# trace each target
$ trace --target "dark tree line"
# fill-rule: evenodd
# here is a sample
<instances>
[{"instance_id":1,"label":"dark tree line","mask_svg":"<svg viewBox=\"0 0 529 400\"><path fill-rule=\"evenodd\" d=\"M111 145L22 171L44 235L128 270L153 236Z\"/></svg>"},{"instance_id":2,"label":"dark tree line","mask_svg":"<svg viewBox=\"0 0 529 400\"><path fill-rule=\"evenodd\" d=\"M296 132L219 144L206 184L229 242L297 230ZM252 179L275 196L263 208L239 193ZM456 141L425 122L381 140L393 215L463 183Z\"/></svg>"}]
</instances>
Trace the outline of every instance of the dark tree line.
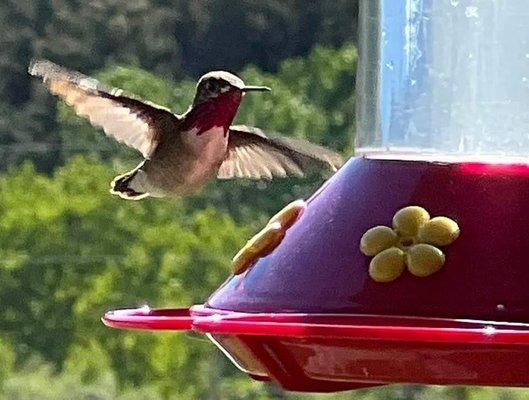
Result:
<instances>
[{"instance_id":1,"label":"dark tree line","mask_svg":"<svg viewBox=\"0 0 529 400\"><path fill-rule=\"evenodd\" d=\"M50 171L57 165L61 144L57 132L56 101L46 94L36 82L30 80L26 73L28 62L34 56L45 57L72 68L91 73L113 64L135 65L171 79L194 78L209 70L222 68L237 71L247 64L253 64L266 71L275 72L281 60L289 57L306 55L317 43L333 47L356 40L357 0L204 0L198 1L178 0L5 0L0 3L0 170L25 158L32 158L41 170Z\"/></svg>"}]
</instances>

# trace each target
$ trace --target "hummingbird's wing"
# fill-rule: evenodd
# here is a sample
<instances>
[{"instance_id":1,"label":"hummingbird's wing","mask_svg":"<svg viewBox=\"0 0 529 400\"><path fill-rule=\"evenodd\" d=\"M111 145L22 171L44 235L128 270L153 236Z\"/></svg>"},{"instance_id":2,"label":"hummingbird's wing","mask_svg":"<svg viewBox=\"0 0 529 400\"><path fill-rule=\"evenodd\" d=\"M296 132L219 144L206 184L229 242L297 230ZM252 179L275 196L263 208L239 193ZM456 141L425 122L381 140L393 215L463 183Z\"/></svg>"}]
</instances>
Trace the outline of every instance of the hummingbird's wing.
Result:
<instances>
[{"instance_id":1,"label":"hummingbird's wing","mask_svg":"<svg viewBox=\"0 0 529 400\"><path fill-rule=\"evenodd\" d=\"M332 151L304 140L276 136L268 137L258 128L239 125L230 127L228 143L228 153L218 172L218 178L222 179L239 178L246 178L257 179L266 178L270 179L274 176L284 177L288 175L303 176L312 171L334 171L343 164L342 156Z\"/></svg>"},{"instance_id":2,"label":"hummingbird's wing","mask_svg":"<svg viewBox=\"0 0 529 400\"><path fill-rule=\"evenodd\" d=\"M31 75L41 77L52 93L60 97L75 110L76 114L88 118L93 125L103 128L106 134L125 144L138 150L147 158L152 154L161 136L171 125L178 123L178 117L165 108L149 102L122 95L121 89L107 87L92 78L75 71L68 70L47 60L32 60L28 70Z\"/></svg>"}]
</instances>

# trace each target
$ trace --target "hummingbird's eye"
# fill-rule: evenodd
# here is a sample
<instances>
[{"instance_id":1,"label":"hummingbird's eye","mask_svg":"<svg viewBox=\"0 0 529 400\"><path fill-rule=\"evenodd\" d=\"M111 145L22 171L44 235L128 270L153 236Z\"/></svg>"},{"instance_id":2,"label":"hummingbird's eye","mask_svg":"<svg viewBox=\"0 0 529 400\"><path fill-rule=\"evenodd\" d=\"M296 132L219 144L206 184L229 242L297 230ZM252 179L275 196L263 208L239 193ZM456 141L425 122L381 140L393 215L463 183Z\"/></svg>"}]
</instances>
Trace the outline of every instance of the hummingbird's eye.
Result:
<instances>
[{"instance_id":1,"label":"hummingbird's eye","mask_svg":"<svg viewBox=\"0 0 529 400\"><path fill-rule=\"evenodd\" d=\"M215 86L217 86L211 81L207 81L205 84L205 89L208 91L213 91L215 90Z\"/></svg>"}]
</instances>

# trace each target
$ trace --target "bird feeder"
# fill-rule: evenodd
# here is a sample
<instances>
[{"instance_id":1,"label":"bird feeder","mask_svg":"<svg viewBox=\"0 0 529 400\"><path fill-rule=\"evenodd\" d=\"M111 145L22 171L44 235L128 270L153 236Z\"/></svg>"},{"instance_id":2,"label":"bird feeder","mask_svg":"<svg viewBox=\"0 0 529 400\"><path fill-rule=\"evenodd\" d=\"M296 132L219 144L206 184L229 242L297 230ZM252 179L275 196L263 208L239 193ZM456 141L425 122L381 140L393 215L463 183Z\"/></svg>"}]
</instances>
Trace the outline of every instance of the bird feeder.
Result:
<instances>
[{"instance_id":1,"label":"bird feeder","mask_svg":"<svg viewBox=\"0 0 529 400\"><path fill-rule=\"evenodd\" d=\"M111 327L159 330L192 330L206 334L242 370L257 380L273 380L287 390L325 392L396 383L529 386L529 216L529 35L528 4L523 0L499 2L487 0L366 0L361 3L360 63L357 90L357 117L356 155L307 201L294 203L272 220L234 259L235 272L203 305L180 309L139 309L108 312L102 320Z\"/></svg>"}]
</instances>

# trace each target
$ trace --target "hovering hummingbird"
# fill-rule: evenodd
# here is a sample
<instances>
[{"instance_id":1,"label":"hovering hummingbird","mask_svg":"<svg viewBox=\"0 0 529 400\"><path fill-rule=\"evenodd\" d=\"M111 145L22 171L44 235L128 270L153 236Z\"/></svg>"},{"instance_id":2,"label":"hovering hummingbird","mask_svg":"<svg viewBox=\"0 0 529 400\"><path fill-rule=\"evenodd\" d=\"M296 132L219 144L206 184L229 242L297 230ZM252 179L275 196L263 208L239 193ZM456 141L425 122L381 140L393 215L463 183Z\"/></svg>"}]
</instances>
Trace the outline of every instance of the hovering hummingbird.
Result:
<instances>
[{"instance_id":1,"label":"hovering hummingbird","mask_svg":"<svg viewBox=\"0 0 529 400\"><path fill-rule=\"evenodd\" d=\"M125 199L136 200L149 196L157 197L190 195L198 191L212 178L227 179L233 178L270 179L274 176L284 177L288 175L303 176L310 170L336 170L343 162L339 155L322 147L305 141L277 136L269 137L260 129L243 125L231 126L244 94L255 91L269 91L269 87L245 85L239 77L224 71L208 72L199 79L193 103L183 115L174 114L169 109L132 96L124 95L122 90L105 86L93 78L67 69L46 60L32 60L28 70L31 75L41 77L53 94L57 95L73 108L78 115L85 117L95 126L102 128L106 134L142 153L144 159L136 168L115 178L111 184L111 192Z\"/></svg>"}]
</instances>

